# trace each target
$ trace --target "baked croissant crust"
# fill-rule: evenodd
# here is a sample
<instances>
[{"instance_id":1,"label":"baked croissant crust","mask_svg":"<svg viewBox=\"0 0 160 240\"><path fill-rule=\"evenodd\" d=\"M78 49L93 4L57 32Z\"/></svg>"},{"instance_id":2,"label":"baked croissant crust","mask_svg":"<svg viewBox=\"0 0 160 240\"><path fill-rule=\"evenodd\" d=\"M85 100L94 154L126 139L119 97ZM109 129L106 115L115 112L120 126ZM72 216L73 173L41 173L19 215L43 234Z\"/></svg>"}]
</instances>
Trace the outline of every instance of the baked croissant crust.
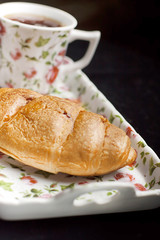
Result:
<instances>
[{"instance_id":1,"label":"baked croissant crust","mask_svg":"<svg viewBox=\"0 0 160 240\"><path fill-rule=\"evenodd\" d=\"M0 88L0 151L27 165L46 171L53 173L61 172L73 175L86 176L100 175L108 173L123 167L129 164L135 160L136 156L135 150L131 146L130 140L124 131L111 124L107 119L100 115L87 111L78 104L69 100L56 97L43 95L27 89L22 89Z\"/></svg>"}]
</instances>

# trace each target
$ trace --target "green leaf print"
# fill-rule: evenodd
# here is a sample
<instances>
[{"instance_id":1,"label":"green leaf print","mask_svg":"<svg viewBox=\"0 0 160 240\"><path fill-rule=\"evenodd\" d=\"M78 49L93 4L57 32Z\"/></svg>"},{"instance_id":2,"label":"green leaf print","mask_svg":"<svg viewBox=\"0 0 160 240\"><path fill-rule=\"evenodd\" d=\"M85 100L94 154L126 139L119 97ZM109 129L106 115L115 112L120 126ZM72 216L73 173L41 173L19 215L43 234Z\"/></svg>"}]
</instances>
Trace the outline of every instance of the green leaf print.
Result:
<instances>
[{"instance_id":1,"label":"green leaf print","mask_svg":"<svg viewBox=\"0 0 160 240\"><path fill-rule=\"evenodd\" d=\"M50 38L43 38L41 35L36 43L35 41L35 46L37 47L41 47L47 44L50 40Z\"/></svg>"},{"instance_id":2,"label":"green leaf print","mask_svg":"<svg viewBox=\"0 0 160 240\"><path fill-rule=\"evenodd\" d=\"M47 65L51 65L52 63L49 61L48 60L45 64Z\"/></svg>"},{"instance_id":3,"label":"green leaf print","mask_svg":"<svg viewBox=\"0 0 160 240\"><path fill-rule=\"evenodd\" d=\"M155 184L155 178L150 181L152 182L149 182L149 189L151 189Z\"/></svg>"},{"instance_id":4,"label":"green leaf print","mask_svg":"<svg viewBox=\"0 0 160 240\"><path fill-rule=\"evenodd\" d=\"M146 158L145 156L143 159L143 164L145 165L147 159Z\"/></svg>"},{"instance_id":5,"label":"green leaf print","mask_svg":"<svg viewBox=\"0 0 160 240\"><path fill-rule=\"evenodd\" d=\"M21 192L23 194L23 198L35 198L40 196L43 192L42 190L35 189L31 189L29 193L29 191Z\"/></svg>"},{"instance_id":6,"label":"green leaf print","mask_svg":"<svg viewBox=\"0 0 160 240\"><path fill-rule=\"evenodd\" d=\"M23 194L23 198L27 198L31 197L31 195L27 190L24 192L20 192Z\"/></svg>"},{"instance_id":7,"label":"green leaf print","mask_svg":"<svg viewBox=\"0 0 160 240\"><path fill-rule=\"evenodd\" d=\"M0 168L1 170L5 168L4 166L0 165Z\"/></svg>"},{"instance_id":8,"label":"green leaf print","mask_svg":"<svg viewBox=\"0 0 160 240\"><path fill-rule=\"evenodd\" d=\"M18 32L16 32L15 35L16 38L19 38L20 36Z\"/></svg>"},{"instance_id":9,"label":"green leaf print","mask_svg":"<svg viewBox=\"0 0 160 240\"><path fill-rule=\"evenodd\" d=\"M138 144L138 147L140 147L144 148L146 145L141 141L140 141L136 144Z\"/></svg>"},{"instance_id":10,"label":"green leaf print","mask_svg":"<svg viewBox=\"0 0 160 240\"><path fill-rule=\"evenodd\" d=\"M31 190L32 193L41 194L43 193L42 190L39 190L34 188L32 189Z\"/></svg>"},{"instance_id":11,"label":"green leaf print","mask_svg":"<svg viewBox=\"0 0 160 240\"><path fill-rule=\"evenodd\" d=\"M148 188L148 184L147 183L143 186L147 189Z\"/></svg>"},{"instance_id":12,"label":"green leaf print","mask_svg":"<svg viewBox=\"0 0 160 240\"><path fill-rule=\"evenodd\" d=\"M112 192L107 192L107 196L111 196L112 194Z\"/></svg>"},{"instance_id":13,"label":"green leaf print","mask_svg":"<svg viewBox=\"0 0 160 240\"><path fill-rule=\"evenodd\" d=\"M151 176L152 175L154 170L155 170L156 167L153 162L153 159L151 157L149 164L149 175Z\"/></svg>"},{"instance_id":14,"label":"green leaf print","mask_svg":"<svg viewBox=\"0 0 160 240\"><path fill-rule=\"evenodd\" d=\"M26 194L22 197L27 198L31 197L31 194Z\"/></svg>"},{"instance_id":15,"label":"green leaf print","mask_svg":"<svg viewBox=\"0 0 160 240\"><path fill-rule=\"evenodd\" d=\"M3 181L2 179L0 182L0 188L1 186L4 190L11 191L12 191L11 185L13 185L13 183Z\"/></svg>"},{"instance_id":16,"label":"green leaf print","mask_svg":"<svg viewBox=\"0 0 160 240\"><path fill-rule=\"evenodd\" d=\"M150 169L152 167L154 163L153 164L153 159L151 157L149 164Z\"/></svg>"},{"instance_id":17,"label":"green leaf print","mask_svg":"<svg viewBox=\"0 0 160 240\"><path fill-rule=\"evenodd\" d=\"M80 75L79 73L75 78L75 80L80 80L82 77L81 73Z\"/></svg>"},{"instance_id":18,"label":"green leaf print","mask_svg":"<svg viewBox=\"0 0 160 240\"><path fill-rule=\"evenodd\" d=\"M141 157L142 158L143 158L145 154L144 155L144 151L140 153Z\"/></svg>"},{"instance_id":19,"label":"green leaf print","mask_svg":"<svg viewBox=\"0 0 160 240\"><path fill-rule=\"evenodd\" d=\"M63 47L65 47L67 43L67 41L65 41L60 45Z\"/></svg>"},{"instance_id":20,"label":"green leaf print","mask_svg":"<svg viewBox=\"0 0 160 240\"><path fill-rule=\"evenodd\" d=\"M113 122L115 118L111 112L109 119L109 122L112 123L113 123Z\"/></svg>"},{"instance_id":21,"label":"green leaf print","mask_svg":"<svg viewBox=\"0 0 160 240\"><path fill-rule=\"evenodd\" d=\"M40 80L41 79L34 79L33 85L37 85L38 87Z\"/></svg>"},{"instance_id":22,"label":"green leaf print","mask_svg":"<svg viewBox=\"0 0 160 240\"><path fill-rule=\"evenodd\" d=\"M19 25L13 24L15 25L12 25L13 28L19 28Z\"/></svg>"},{"instance_id":23,"label":"green leaf print","mask_svg":"<svg viewBox=\"0 0 160 240\"><path fill-rule=\"evenodd\" d=\"M49 52L47 51L43 51L42 54L42 58L45 59L49 54Z\"/></svg>"},{"instance_id":24,"label":"green leaf print","mask_svg":"<svg viewBox=\"0 0 160 240\"><path fill-rule=\"evenodd\" d=\"M121 116L118 115L114 115L120 119L120 124L124 123L123 122L123 120Z\"/></svg>"},{"instance_id":25,"label":"green leaf print","mask_svg":"<svg viewBox=\"0 0 160 240\"><path fill-rule=\"evenodd\" d=\"M61 190L70 189L68 188L73 189L75 184L75 183L72 183L68 185L61 185Z\"/></svg>"},{"instance_id":26,"label":"green leaf print","mask_svg":"<svg viewBox=\"0 0 160 240\"><path fill-rule=\"evenodd\" d=\"M45 186L45 188L44 189L50 193L53 192L55 192L60 191L54 187L58 186L57 185L57 183L54 183L50 184L50 186Z\"/></svg>"},{"instance_id":27,"label":"green leaf print","mask_svg":"<svg viewBox=\"0 0 160 240\"><path fill-rule=\"evenodd\" d=\"M89 110L89 103L84 103L82 106L84 109Z\"/></svg>"},{"instance_id":28,"label":"green leaf print","mask_svg":"<svg viewBox=\"0 0 160 240\"><path fill-rule=\"evenodd\" d=\"M67 34L62 34L64 35L60 35L57 37L62 38L68 37L67 36Z\"/></svg>"},{"instance_id":29,"label":"green leaf print","mask_svg":"<svg viewBox=\"0 0 160 240\"><path fill-rule=\"evenodd\" d=\"M8 61L6 63L6 67L8 67L10 72L12 73L13 71L12 67L13 67L12 63ZM10 83L12 80L9 80Z\"/></svg>"},{"instance_id":30,"label":"green leaf print","mask_svg":"<svg viewBox=\"0 0 160 240\"><path fill-rule=\"evenodd\" d=\"M96 113L97 111L97 115L98 114L105 111L105 108L103 107L99 108L101 107L98 107Z\"/></svg>"},{"instance_id":31,"label":"green leaf print","mask_svg":"<svg viewBox=\"0 0 160 240\"><path fill-rule=\"evenodd\" d=\"M53 93L57 94L61 94L61 92L56 88L51 85L49 88L48 92L49 94Z\"/></svg>"},{"instance_id":32,"label":"green leaf print","mask_svg":"<svg viewBox=\"0 0 160 240\"><path fill-rule=\"evenodd\" d=\"M31 57L27 55L24 56L28 59L26 60L33 61L37 61L39 60L35 57Z\"/></svg>"},{"instance_id":33,"label":"green leaf print","mask_svg":"<svg viewBox=\"0 0 160 240\"><path fill-rule=\"evenodd\" d=\"M83 95L83 93L84 95L86 91L86 87L85 86L81 86L77 88L78 93L79 91L79 96Z\"/></svg>"},{"instance_id":34,"label":"green leaf print","mask_svg":"<svg viewBox=\"0 0 160 240\"><path fill-rule=\"evenodd\" d=\"M149 170L149 175L151 176L153 173L156 167L153 165Z\"/></svg>"},{"instance_id":35,"label":"green leaf print","mask_svg":"<svg viewBox=\"0 0 160 240\"><path fill-rule=\"evenodd\" d=\"M149 175L151 176L154 171L156 168L156 167L153 162L153 159L151 157L149 164Z\"/></svg>"},{"instance_id":36,"label":"green leaf print","mask_svg":"<svg viewBox=\"0 0 160 240\"><path fill-rule=\"evenodd\" d=\"M28 43L29 39L28 41L29 38L25 40L25 41L21 39L19 43L20 43L22 50L25 49L27 49L31 47L28 45L29 41Z\"/></svg>"},{"instance_id":37,"label":"green leaf print","mask_svg":"<svg viewBox=\"0 0 160 240\"><path fill-rule=\"evenodd\" d=\"M52 61L56 55L56 52L54 52L51 56Z\"/></svg>"},{"instance_id":38,"label":"green leaf print","mask_svg":"<svg viewBox=\"0 0 160 240\"><path fill-rule=\"evenodd\" d=\"M98 98L99 94L97 92L96 94L92 95L91 100L95 100L93 99Z\"/></svg>"}]
</instances>

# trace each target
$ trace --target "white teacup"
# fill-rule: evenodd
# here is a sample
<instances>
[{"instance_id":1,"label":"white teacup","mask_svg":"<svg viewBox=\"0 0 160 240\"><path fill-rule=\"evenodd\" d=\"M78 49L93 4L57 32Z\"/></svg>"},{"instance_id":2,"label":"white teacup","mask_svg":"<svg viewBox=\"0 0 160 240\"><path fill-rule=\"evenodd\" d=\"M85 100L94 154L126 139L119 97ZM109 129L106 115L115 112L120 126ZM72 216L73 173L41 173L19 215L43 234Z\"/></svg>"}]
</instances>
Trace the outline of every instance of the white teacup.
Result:
<instances>
[{"instance_id":1,"label":"white teacup","mask_svg":"<svg viewBox=\"0 0 160 240\"><path fill-rule=\"evenodd\" d=\"M89 64L94 54L100 38L100 31L88 31L76 30L77 20L71 15L61 10L51 7L34 3L18 2L9 2L7 3L0 4L0 87L15 87L13 88L22 87L29 88L43 93L47 93L49 88L58 78L62 74L68 71L73 71L77 69L82 69ZM68 44L75 40L82 40L89 41L88 49L84 55L80 60L65 65L65 58ZM25 24L12 19L19 15L28 16L34 15L35 18L41 16L52 19L58 22L60 22L61 26L55 27L40 26Z\"/></svg>"}]
</instances>

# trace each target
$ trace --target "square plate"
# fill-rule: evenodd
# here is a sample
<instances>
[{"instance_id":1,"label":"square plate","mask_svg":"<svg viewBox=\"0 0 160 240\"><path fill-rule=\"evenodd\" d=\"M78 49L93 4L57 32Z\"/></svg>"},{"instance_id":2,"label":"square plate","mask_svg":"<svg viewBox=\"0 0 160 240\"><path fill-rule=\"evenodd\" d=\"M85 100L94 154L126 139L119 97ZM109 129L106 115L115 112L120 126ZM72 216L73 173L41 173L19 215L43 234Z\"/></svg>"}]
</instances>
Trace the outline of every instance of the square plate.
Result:
<instances>
[{"instance_id":1,"label":"square plate","mask_svg":"<svg viewBox=\"0 0 160 240\"><path fill-rule=\"evenodd\" d=\"M49 94L82 102L84 108L102 115L108 118L110 122L124 130L130 138L132 147L136 150L137 154L136 161L132 164L114 172L106 175L94 177L78 177L60 173L56 175L39 170L25 165L4 154L0 153L0 218L8 220L35 219L82 215L120 212L140 210L155 208L160 206L160 160L154 152L134 129L123 117L80 69L63 76L56 81L54 85L49 87Z\"/></svg>"}]
</instances>

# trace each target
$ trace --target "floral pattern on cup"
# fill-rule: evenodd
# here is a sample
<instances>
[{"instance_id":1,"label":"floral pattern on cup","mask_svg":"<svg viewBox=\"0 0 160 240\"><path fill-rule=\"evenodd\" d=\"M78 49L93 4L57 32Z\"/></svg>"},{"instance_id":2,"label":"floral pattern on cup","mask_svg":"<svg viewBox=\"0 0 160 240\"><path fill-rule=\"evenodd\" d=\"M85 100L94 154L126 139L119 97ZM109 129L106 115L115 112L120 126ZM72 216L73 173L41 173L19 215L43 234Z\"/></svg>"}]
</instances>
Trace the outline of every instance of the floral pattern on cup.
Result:
<instances>
[{"instance_id":1,"label":"floral pattern on cup","mask_svg":"<svg viewBox=\"0 0 160 240\"><path fill-rule=\"evenodd\" d=\"M14 24L10 24L4 21L0 21L0 56L1 60L0 65L0 73L1 79L4 79L3 87L5 87L5 82L7 83L10 81L14 82L14 87L20 87L31 88L31 84L34 90L41 92L43 92L45 83L46 92L48 91L49 87L56 79L58 75L60 67L63 63L67 47L67 40L71 32L67 31L48 32L38 31L35 29L31 29L24 31L22 27L18 25ZM34 84L35 80L39 84Z\"/></svg>"}]
</instances>

